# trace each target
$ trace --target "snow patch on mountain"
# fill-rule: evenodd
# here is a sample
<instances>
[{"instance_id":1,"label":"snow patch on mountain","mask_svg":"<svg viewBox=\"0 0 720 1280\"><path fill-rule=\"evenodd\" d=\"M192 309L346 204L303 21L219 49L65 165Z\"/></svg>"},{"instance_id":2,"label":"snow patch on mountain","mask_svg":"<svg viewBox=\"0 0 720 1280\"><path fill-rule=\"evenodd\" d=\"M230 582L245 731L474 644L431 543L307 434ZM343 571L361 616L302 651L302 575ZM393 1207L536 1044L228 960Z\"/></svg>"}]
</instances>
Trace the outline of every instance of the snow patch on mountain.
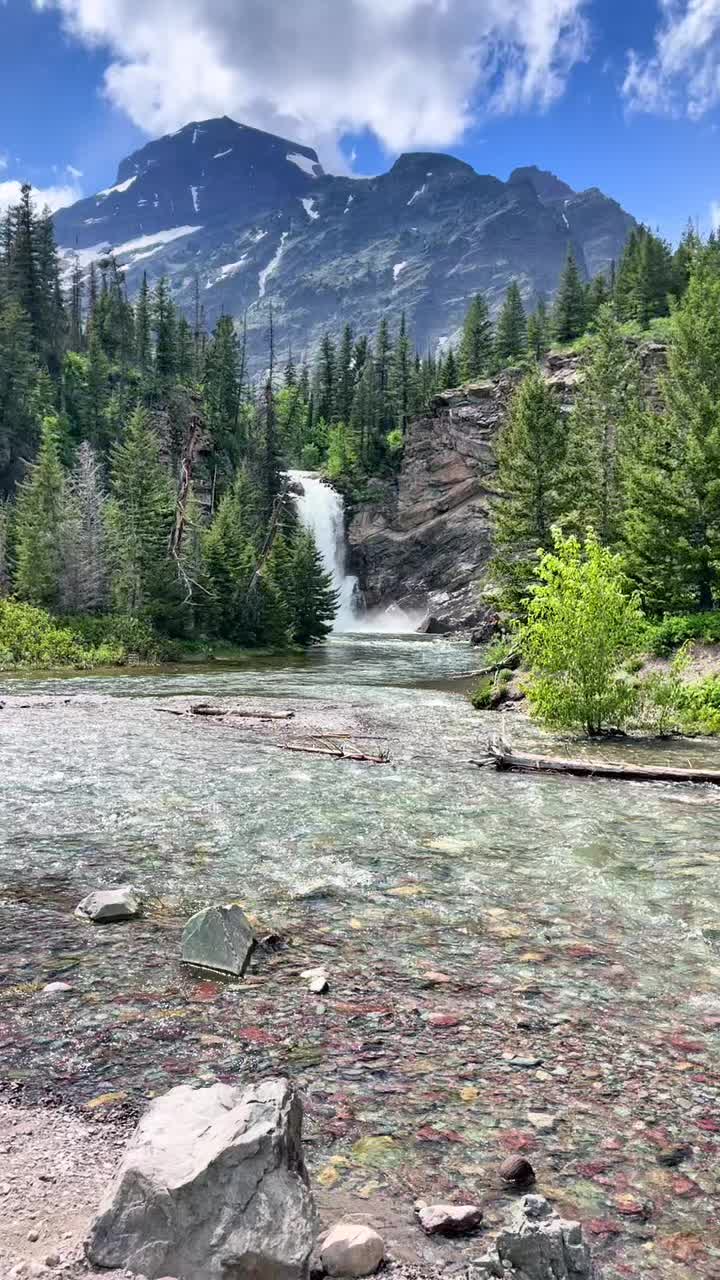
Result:
<instances>
[{"instance_id":1,"label":"snow patch on mountain","mask_svg":"<svg viewBox=\"0 0 720 1280\"><path fill-rule=\"evenodd\" d=\"M222 158L232 153L233 148L231 147L227 149L214 154L213 159L217 159Z\"/></svg>"},{"instance_id":2,"label":"snow patch on mountain","mask_svg":"<svg viewBox=\"0 0 720 1280\"><path fill-rule=\"evenodd\" d=\"M137 173L123 182L102 190L97 193L97 197L101 198L105 198L114 193L123 193L131 187L137 179Z\"/></svg>"},{"instance_id":3,"label":"snow patch on mountain","mask_svg":"<svg viewBox=\"0 0 720 1280\"><path fill-rule=\"evenodd\" d=\"M238 261L234 262L228 263L221 267L217 275L206 283L206 289L210 289L227 278L228 278L243 268L248 257L248 253L244 253Z\"/></svg>"},{"instance_id":4,"label":"snow patch on mountain","mask_svg":"<svg viewBox=\"0 0 720 1280\"><path fill-rule=\"evenodd\" d=\"M422 187L415 191L411 197L407 202L408 207L414 204L414 202L426 192L427 188L427 184L423 183Z\"/></svg>"},{"instance_id":5,"label":"snow patch on mountain","mask_svg":"<svg viewBox=\"0 0 720 1280\"><path fill-rule=\"evenodd\" d=\"M276 251L269 263L259 273L259 298L265 297L267 281L272 274L274 274L278 267L284 251L285 245L289 232L284 230L281 235L280 242Z\"/></svg>"},{"instance_id":6,"label":"snow patch on mountain","mask_svg":"<svg viewBox=\"0 0 720 1280\"><path fill-rule=\"evenodd\" d=\"M350 194L347 199L347 203L343 212L346 214L350 211L350 207L354 199L354 195Z\"/></svg>"},{"instance_id":7,"label":"snow patch on mountain","mask_svg":"<svg viewBox=\"0 0 720 1280\"><path fill-rule=\"evenodd\" d=\"M301 202L309 218L312 220L318 219L320 215L315 206L315 200L307 197L301 198Z\"/></svg>"},{"instance_id":8,"label":"snow patch on mountain","mask_svg":"<svg viewBox=\"0 0 720 1280\"><path fill-rule=\"evenodd\" d=\"M201 189L197 186L190 186L190 190L192 198L194 211L197 213L199 212L199 208L198 191Z\"/></svg>"},{"instance_id":9,"label":"snow patch on mountain","mask_svg":"<svg viewBox=\"0 0 720 1280\"><path fill-rule=\"evenodd\" d=\"M289 153L286 157L287 160L294 164L309 176L314 178L319 175L314 171L320 166L316 162L311 160L310 158L298 153Z\"/></svg>"},{"instance_id":10,"label":"snow patch on mountain","mask_svg":"<svg viewBox=\"0 0 720 1280\"><path fill-rule=\"evenodd\" d=\"M400 274L405 268L408 264L406 260L398 263L394 264L393 269L393 278L396 282Z\"/></svg>"}]
</instances>

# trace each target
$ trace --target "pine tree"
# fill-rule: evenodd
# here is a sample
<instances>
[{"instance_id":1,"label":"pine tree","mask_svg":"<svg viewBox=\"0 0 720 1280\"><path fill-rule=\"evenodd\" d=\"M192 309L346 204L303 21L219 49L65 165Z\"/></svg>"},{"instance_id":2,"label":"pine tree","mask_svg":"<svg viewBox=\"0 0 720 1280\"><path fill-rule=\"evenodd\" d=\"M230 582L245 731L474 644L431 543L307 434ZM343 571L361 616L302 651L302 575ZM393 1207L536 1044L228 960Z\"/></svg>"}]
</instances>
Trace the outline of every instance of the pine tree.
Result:
<instances>
[{"instance_id":1,"label":"pine tree","mask_svg":"<svg viewBox=\"0 0 720 1280\"><path fill-rule=\"evenodd\" d=\"M111 457L111 496L106 508L106 529L113 601L119 612L135 616L146 616L168 624L178 599L177 585L168 556L169 537L174 513L174 494L169 474L161 463L159 441L144 410L137 408L130 419L123 440L113 446Z\"/></svg>"},{"instance_id":2,"label":"pine tree","mask_svg":"<svg viewBox=\"0 0 720 1280\"><path fill-rule=\"evenodd\" d=\"M152 352L151 319L151 309L150 296L146 272L144 272L135 308L135 358L142 373L147 374L151 366Z\"/></svg>"},{"instance_id":3,"label":"pine tree","mask_svg":"<svg viewBox=\"0 0 720 1280\"><path fill-rule=\"evenodd\" d=\"M377 399L377 381L372 353L366 351L351 414L350 426L359 443L360 459L366 471L370 468L376 438L378 414Z\"/></svg>"},{"instance_id":4,"label":"pine tree","mask_svg":"<svg viewBox=\"0 0 720 1280\"><path fill-rule=\"evenodd\" d=\"M204 614L208 634L240 643L251 643L247 633L244 600L256 566L253 542L258 516L257 495L245 470L241 468L237 472L232 485L221 498L215 517L203 540L204 580L209 595Z\"/></svg>"},{"instance_id":5,"label":"pine tree","mask_svg":"<svg viewBox=\"0 0 720 1280\"><path fill-rule=\"evenodd\" d=\"M9 595L12 583L11 558L11 508L9 502L0 500L0 599Z\"/></svg>"},{"instance_id":6,"label":"pine tree","mask_svg":"<svg viewBox=\"0 0 720 1280\"><path fill-rule=\"evenodd\" d=\"M61 559L60 588L59 592L62 611L66 613L86 614L99 611L106 601L107 571L105 560L104 496L102 488L99 463L90 445L85 441L78 450L77 461L68 478L60 537Z\"/></svg>"},{"instance_id":7,"label":"pine tree","mask_svg":"<svg viewBox=\"0 0 720 1280\"><path fill-rule=\"evenodd\" d=\"M553 310L553 331L555 339L562 343L570 342L577 338L584 332L586 325L586 303L585 290L572 247L569 247Z\"/></svg>"},{"instance_id":8,"label":"pine tree","mask_svg":"<svg viewBox=\"0 0 720 1280\"><path fill-rule=\"evenodd\" d=\"M537 370L526 376L514 395L508 416L501 432L497 450L499 499L495 509L495 568L501 580L507 600L516 608L526 596L537 559L537 551L550 549L553 527L566 509L566 495L563 488L563 466L566 448L566 430L559 404L554 393Z\"/></svg>"},{"instance_id":9,"label":"pine tree","mask_svg":"<svg viewBox=\"0 0 720 1280\"><path fill-rule=\"evenodd\" d=\"M33 352L30 324L26 314L19 304L11 300L4 302L0 301L0 496L11 494L24 471L24 465L34 456L38 441L38 430L32 402L33 392L37 377L37 360Z\"/></svg>"},{"instance_id":10,"label":"pine tree","mask_svg":"<svg viewBox=\"0 0 720 1280\"><path fill-rule=\"evenodd\" d=\"M531 355L539 362L543 360L550 348L550 322L545 301L540 299L535 311L529 316L527 328L528 338L528 349Z\"/></svg>"},{"instance_id":11,"label":"pine tree","mask_svg":"<svg viewBox=\"0 0 720 1280\"><path fill-rule=\"evenodd\" d=\"M383 318L380 323L374 349L374 363L376 387L377 428L383 439L393 425L393 404L391 392L392 342L387 320ZM381 452L378 441L378 456Z\"/></svg>"},{"instance_id":12,"label":"pine tree","mask_svg":"<svg viewBox=\"0 0 720 1280\"><path fill-rule=\"evenodd\" d=\"M668 355L668 373L661 386L666 410L654 421L639 446L629 473L625 530L628 566L649 611L710 610L720 599L720 273L705 251L695 263L685 297L673 316L673 334Z\"/></svg>"},{"instance_id":13,"label":"pine tree","mask_svg":"<svg viewBox=\"0 0 720 1280\"><path fill-rule=\"evenodd\" d=\"M495 358L500 367L514 362L522 356L527 346L527 323L521 296L517 282L513 280L507 291L504 304L497 322L495 340Z\"/></svg>"},{"instance_id":14,"label":"pine tree","mask_svg":"<svg viewBox=\"0 0 720 1280\"><path fill-rule=\"evenodd\" d=\"M393 402L394 420L397 429L404 437L410 414L411 384L411 351L407 330L405 313L402 312L399 333L392 356L390 375L390 394Z\"/></svg>"},{"instance_id":15,"label":"pine tree","mask_svg":"<svg viewBox=\"0 0 720 1280\"><path fill-rule=\"evenodd\" d=\"M337 607L338 597L333 587L331 575L325 571L323 562L311 532L307 530L299 530L295 538L290 561L290 581L289 602L292 621L292 633L295 643L303 647L324 639L330 634Z\"/></svg>"},{"instance_id":16,"label":"pine tree","mask_svg":"<svg viewBox=\"0 0 720 1280\"><path fill-rule=\"evenodd\" d=\"M470 381L486 377L492 366L494 345L493 328L485 298L481 294L477 294L470 303L464 323L459 355L460 370L463 381Z\"/></svg>"},{"instance_id":17,"label":"pine tree","mask_svg":"<svg viewBox=\"0 0 720 1280\"><path fill-rule=\"evenodd\" d=\"M244 451L246 443L240 435L241 420L240 413L238 372L239 368L239 344L233 320L229 315L221 315L207 346L205 357L204 402L208 432L212 443L213 465L219 468L224 476L230 475Z\"/></svg>"},{"instance_id":18,"label":"pine tree","mask_svg":"<svg viewBox=\"0 0 720 1280\"><path fill-rule=\"evenodd\" d=\"M442 389L452 389L457 387L460 381L458 367L453 347L449 346L445 359L442 365L441 383Z\"/></svg>"},{"instance_id":19,"label":"pine tree","mask_svg":"<svg viewBox=\"0 0 720 1280\"><path fill-rule=\"evenodd\" d=\"M328 422L333 421L335 413L336 389L337 355L335 345L329 334L324 333L321 343L317 374L315 406L318 417L322 417Z\"/></svg>"},{"instance_id":20,"label":"pine tree","mask_svg":"<svg viewBox=\"0 0 720 1280\"><path fill-rule=\"evenodd\" d=\"M628 349L612 304L605 304L597 314L594 333L582 363L582 378L570 419L566 468L568 493L572 495L576 531L581 535L591 526L603 544L615 545L620 537L623 525L627 466L633 454L641 411L640 378L636 357Z\"/></svg>"},{"instance_id":21,"label":"pine tree","mask_svg":"<svg viewBox=\"0 0 720 1280\"><path fill-rule=\"evenodd\" d=\"M353 332L351 324L346 324L343 329L341 341L338 353L335 404L335 419L347 423L350 419L355 388L355 371L353 359Z\"/></svg>"},{"instance_id":22,"label":"pine tree","mask_svg":"<svg viewBox=\"0 0 720 1280\"><path fill-rule=\"evenodd\" d=\"M43 423L40 447L37 459L19 490L15 522L16 556L15 591L22 600L53 610L58 607L60 595L61 555L61 532L64 510L65 479L58 451L58 422L56 418L46 418Z\"/></svg>"},{"instance_id":23,"label":"pine tree","mask_svg":"<svg viewBox=\"0 0 720 1280\"><path fill-rule=\"evenodd\" d=\"M151 310L155 349L155 375L156 395L161 398L166 395L176 375L176 319L175 312L170 296L167 281L162 277L158 282L151 298Z\"/></svg>"}]
</instances>

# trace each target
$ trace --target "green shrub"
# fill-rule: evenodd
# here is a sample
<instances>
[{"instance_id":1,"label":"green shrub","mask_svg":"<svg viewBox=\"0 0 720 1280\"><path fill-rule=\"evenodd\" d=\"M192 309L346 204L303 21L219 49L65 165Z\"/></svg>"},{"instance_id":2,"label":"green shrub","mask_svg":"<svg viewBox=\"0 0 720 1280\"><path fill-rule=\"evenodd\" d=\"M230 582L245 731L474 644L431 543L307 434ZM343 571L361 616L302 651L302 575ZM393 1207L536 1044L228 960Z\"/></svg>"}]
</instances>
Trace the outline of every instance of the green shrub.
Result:
<instances>
[{"instance_id":1,"label":"green shrub","mask_svg":"<svg viewBox=\"0 0 720 1280\"><path fill-rule=\"evenodd\" d=\"M81 644L69 629L61 626L43 609L10 600L0 600L0 667L6 669L23 666L51 667L56 666L83 666L87 664L87 656Z\"/></svg>"},{"instance_id":2,"label":"green shrub","mask_svg":"<svg viewBox=\"0 0 720 1280\"><path fill-rule=\"evenodd\" d=\"M493 709L501 702L508 686L513 677L513 673L510 669L504 668L495 673L484 676L470 695L471 705L477 710Z\"/></svg>"},{"instance_id":3,"label":"green shrub","mask_svg":"<svg viewBox=\"0 0 720 1280\"><path fill-rule=\"evenodd\" d=\"M72 632L85 649L97 650L106 649L112 656L109 660L112 665L122 665L130 659L152 663L172 660L176 655L174 646L164 638L160 637L148 623L136 617L121 615L100 615L62 618L62 624Z\"/></svg>"},{"instance_id":4,"label":"green shrub","mask_svg":"<svg viewBox=\"0 0 720 1280\"><path fill-rule=\"evenodd\" d=\"M682 704L682 726L685 731L709 734L720 734L720 677L712 676L685 686Z\"/></svg>"},{"instance_id":5,"label":"green shrub","mask_svg":"<svg viewBox=\"0 0 720 1280\"><path fill-rule=\"evenodd\" d=\"M687 685L683 678L690 661L690 648L685 644L677 654L668 671L654 671L638 682L639 700L638 722L643 728L651 730L658 736L666 736L682 729L686 718L685 710L688 691L693 687Z\"/></svg>"},{"instance_id":6,"label":"green shrub","mask_svg":"<svg viewBox=\"0 0 720 1280\"><path fill-rule=\"evenodd\" d=\"M708 643L720 643L720 611L713 611L682 615L666 615L661 622L650 626L649 631L649 643L651 652L657 656L666 656L680 646L689 641Z\"/></svg>"},{"instance_id":7,"label":"green shrub","mask_svg":"<svg viewBox=\"0 0 720 1280\"><path fill-rule=\"evenodd\" d=\"M538 720L550 728L577 728L595 736L611 728L620 729L633 717L638 698L637 686L620 670L622 664L639 653L644 640L645 622L636 596L628 593L620 557L601 545L591 531L582 545L577 538L564 538L558 530L553 532L554 550L542 556L529 607L527 623L521 634L522 650L530 671L528 693L531 710Z\"/></svg>"}]
</instances>

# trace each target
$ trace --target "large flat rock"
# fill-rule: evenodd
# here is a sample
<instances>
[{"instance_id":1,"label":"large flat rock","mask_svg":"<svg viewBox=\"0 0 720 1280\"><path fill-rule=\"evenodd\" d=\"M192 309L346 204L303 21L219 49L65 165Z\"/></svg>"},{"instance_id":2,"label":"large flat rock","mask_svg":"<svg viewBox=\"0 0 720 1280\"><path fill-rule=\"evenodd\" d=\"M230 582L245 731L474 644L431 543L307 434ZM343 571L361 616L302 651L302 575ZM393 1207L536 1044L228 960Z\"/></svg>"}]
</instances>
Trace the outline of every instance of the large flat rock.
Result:
<instances>
[{"instance_id":1,"label":"large flat rock","mask_svg":"<svg viewBox=\"0 0 720 1280\"><path fill-rule=\"evenodd\" d=\"M241 977L245 973L256 942L252 927L240 907L233 904L211 906L195 914L187 923L182 935L181 956L184 963Z\"/></svg>"},{"instance_id":2,"label":"large flat rock","mask_svg":"<svg viewBox=\"0 0 720 1280\"><path fill-rule=\"evenodd\" d=\"M90 1230L86 1251L91 1263L106 1268L126 1267L150 1279L167 1276L189 1280L304 1280L315 1235L315 1215L302 1153L302 1109L298 1095L287 1080L271 1079L244 1090L221 1084L201 1089L179 1086L150 1104L131 1140L114 1181Z\"/></svg>"}]
</instances>

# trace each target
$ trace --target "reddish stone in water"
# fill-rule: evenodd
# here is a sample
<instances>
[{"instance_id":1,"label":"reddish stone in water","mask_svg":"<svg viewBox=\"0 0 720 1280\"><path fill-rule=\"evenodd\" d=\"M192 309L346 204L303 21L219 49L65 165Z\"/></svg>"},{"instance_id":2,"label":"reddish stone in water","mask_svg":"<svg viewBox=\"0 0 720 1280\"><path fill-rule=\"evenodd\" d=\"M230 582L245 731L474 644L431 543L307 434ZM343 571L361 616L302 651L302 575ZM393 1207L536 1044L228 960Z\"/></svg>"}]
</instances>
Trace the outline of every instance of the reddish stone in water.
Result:
<instances>
[{"instance_id":1,"label":"reddish stone in water","mask_svg":"<svg viewBox=\"0 0 720 1280\"><path fill-rule=\"evenodd\" d=\"M720 1133L720 1120L712 1116L701 1117L696 1123L699 1128L708 1132Z\"/></svg>"},{"instance_id":2,"label":"reddish stone in water","mask_svg":"<svg viewBox=\"0 0 720 1280\"><path fill-rule=\"evenodd\" d=\"M566 954L576 959L586 959L598 957L599 953L596 949L588 945L578 944L566 948Z\"/></svg>"},{"instance_id":3,"label":"reddish stone in water","mask_svg":"<svg viewBox=\"0 0 720 1280\"><path fill-rule=\"evenodd\" d=\"M670 1036L669 1042L673 1047L685 1053L699 1053L704 1052L704 1045L699 1043L688 1040L681 1034Z\"/></svg>"},{"instance_id":4,"label":"reddish stone in water","mask_svg":"<svg viewBox=\"0 0 720 1280\"><path fill-rule=\"evenodd\" d=\"M432 1013L427 1020L430 1025L436 1027L455 1027L464 1021L463 1017L459 1015L446 1013Z\"/></svg>"},{"instance_id":5,"label":"reddish stone in water","mask_svg":"<svg viewBox=\"0 0 720 1280\"><path fill-rule=\"evenodd\" d=\"M198 984L192 989L191 996L192 999L206 1001L215 999L219 993L220 988L217 983L207 981Z\"/></svg>"},{"instance_id":6,"label":"reddish stone in water","mask_svg":"<svg viewBox=\"0 0 720 1280\"><path fill-rule=\"evenodd\" d=\"M577 1165L577 1172L581 1177L594 1178L606 1173L611 1166L605 1161L593 1161Z\"/></svg>"},{"instance_id":7,"label":"reddish stone in water","mask_svg":"<svg viewBox=\"0 0 720 1280\"><path fill-rule=\"evenodd\" d=\"M507 1150L513 1152L525 1152L537 1150L538 1142L536 1136L522 1131L515 1131L511 1130L499 1135L498 1140L501 1145Z\"/></svg>"},{"instance_id":8,"label":"reddish stone in water","mask_svg":"<svg viewBox=\"0 0 720 1280\"><path fill-rule=\"evenodd\" d=\"M247 1040L260 1045L269 1045L277 1043L277 1038L260 1028L251 1026L238 1029L237 1036L242 1039Z\"/></svg>"},{"instance_id":9,"label":"reddish stone in water","mask_svg":"<svg viewBox=\"0 0 720 1280\"><path fill-rule=\"evenodd\" d=\"M638 1218L645 1220L651 1215L651 1207L648 1203L635 1198L629 1194L623 1194L616 1197L613 1203L616 1210L623 1216Z\"/></svg>"},{"instance_id":10,"label":"reddish stone in water","mask_svg":"<svg viewBox=\"0 0 720 1280\"><path fill-rule=\"evenodd\" d=\"M692 1198L701 1194L701 1188L694 1182L690 1179L684 1177L680 1177L673 1180L672 1185L673 1190L676 1195L685 1198Z\"/></svg>"},{"instance_id":11,"label":"reddish stone in water","mask_svg":"<svg viewBox=\"0 0 720 1280\"><path fill-rule=\"evenodd\" d=\"M678 1233L662 1239L658 1239L657 1244L676 1261L682 1263L693 1263L705 1257L706 1251L700 1238L687 1233Z\"/></svg>"},{"instance_id":12,"label":"reddish stone in water","mask_svg":"<svg viewBox=\"0 0 720 1280\"><path fill-rule=\"evenodd\" d=\"M457 1143L462 1143L463 1139L460 1134L455 1131L444 1131L438 1130L430 1126L425 1126L418 1130L416 1136L419 1141L443 1141Z\"/></svg>"},{"instance_id":13,"label":"reddish stone in water","mask_svg":"<svg viewBox=\"0 0 720 1280\"><path fill-rule=\"evenodd\" d=\"M602 1236L612 1236L621 1234L623 1228L616 1222L609 1219L592 1219L587 1224L589 1232L595 1235Z\"/></svg>"}]
</instances>

